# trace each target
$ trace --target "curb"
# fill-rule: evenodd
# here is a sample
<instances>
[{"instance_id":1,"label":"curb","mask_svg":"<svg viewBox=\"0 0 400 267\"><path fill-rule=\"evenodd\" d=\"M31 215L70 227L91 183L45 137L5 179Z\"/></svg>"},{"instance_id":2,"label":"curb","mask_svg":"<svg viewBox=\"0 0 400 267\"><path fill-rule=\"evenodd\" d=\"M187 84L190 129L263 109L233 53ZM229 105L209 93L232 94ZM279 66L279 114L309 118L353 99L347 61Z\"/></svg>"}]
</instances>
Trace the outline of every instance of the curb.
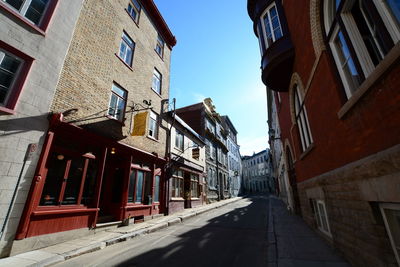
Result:
<instances>
[{"instance_id":1,"label":"curb","mask_svg":"<svg viewBox=\"0 0 400 267\"><path fill-rule=\"evenodd\" d=\"M244 199L246 197L237 197L234 199L230 199L223 203L219 202L214 206L210 206L211 204L207 207L203 207L197 211L192 211L188 214L172 215L170 219L162 222L151 224L144 228L121 234L119 236L104 240L59 254L47 252L40 250L31 251L6 258L0 260L0 265L37 267L48 266L59 263L78 256L100 250L112 245L132 239L136 237L155 232L159 230L167 228L170 226L178 224L198 215L214 210L237 201Z\"/></svg>"}]
</instances>

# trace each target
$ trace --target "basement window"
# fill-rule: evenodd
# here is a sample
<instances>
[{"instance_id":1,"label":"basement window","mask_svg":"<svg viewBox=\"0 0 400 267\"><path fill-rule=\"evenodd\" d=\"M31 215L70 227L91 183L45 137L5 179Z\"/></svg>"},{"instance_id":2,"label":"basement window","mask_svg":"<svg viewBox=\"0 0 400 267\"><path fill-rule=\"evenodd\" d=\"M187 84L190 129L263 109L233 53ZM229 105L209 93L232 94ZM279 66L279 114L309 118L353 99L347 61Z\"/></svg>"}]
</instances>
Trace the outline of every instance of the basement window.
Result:
<instances>
[{"instance_id":1,"label":"basement window","mask_svg":"<svg viewBox=\"0 0 400 267\"><path fill-rule=\"evenodd\" d=\"M326 210L325 202L321 200L315 199L311 199L310 202L313 213L316 220L318 229L325 234L329 236L331 236L330 225L329 227L329 222Z\"/></svg>"},{"instance_id":2,"label":"basement window","mask_svg":"<svg viewBox=\"0 0 400 267\"><path fill-rule=\"evenodd\" d=\"M380 205L380 209L383 217L387 233L388 233L391 244L398 264L400 265L400 204L384 203Z\"/></svg>"}]
</instances>

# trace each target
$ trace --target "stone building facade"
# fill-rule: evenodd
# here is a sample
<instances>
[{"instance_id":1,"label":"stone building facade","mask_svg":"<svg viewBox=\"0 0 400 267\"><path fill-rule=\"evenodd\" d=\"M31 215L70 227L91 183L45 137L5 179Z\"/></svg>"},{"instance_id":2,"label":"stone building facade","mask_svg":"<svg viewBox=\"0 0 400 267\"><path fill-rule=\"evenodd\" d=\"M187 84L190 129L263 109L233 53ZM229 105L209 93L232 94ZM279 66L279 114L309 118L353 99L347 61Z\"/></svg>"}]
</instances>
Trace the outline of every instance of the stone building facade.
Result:
<instances>
[{"instance_id":1,"label":"stone building facade","mask_svg":"<svg viewBox=\"0 0 400 267\"><path fill-rule=\"evenodd\" d=\"M45 1L38 5L29 1L10 1L6 0L0 2L0 145L0 224L1 229L0 240L0 257L4 257L9 255L14 243L15 235L32 181L34 177L35 170L49 124L48 117L50 107L72 36L82 5L83 0L59 1L55 0Z\"/></svg>"},{"instance_id":2,"label":"stone building facade","mask_svg":"<svg viewBox=\"0 0 400 267\"><path fill-rule=\"evenodd\" d=\"M267 149L257 153L255 153L251 156L243 156L242 159L243 190L247 193L270 193L274 191L274 180L272 174L272 165L270 156L269 149Z\"/></svg>"},{"instance_id":3,"label":"stone building facade","mask_svg":"<svg viewBox=\"0 0 400 267\"><path fill-rule=\"evenodd\" d=\"M400 132L400 93L398 89L400 85L400 9L398 1L324 1L318 0L294 1L248 0L249 17L254 21L254 31L259 40L262 53L262 79L274 96L282 99L277 110L288 175L291 182L295 211L324 238L343 253L354 266L400 266L399 247L400 190L399 186Z\"/></svg>"},{"instance_id":4,"label":"stone building facade","mask_svg":"<svg viewBox=\"0 0 400 267\"><path fill-rule=\"evenodd\" d=\"M153 1L128 0L124 1L104 1L86 0L83 4L50 109L51 113L49 126L34 177L16 236L21 249L13 250L13 254L26 250L31 250L77 237L94 233L93 229L137 222L164 213L166 204L165 181L167 123L162 119L168 103L169 91L169 74L171 50L176 41Z\"/></svg>"},{"instance_id":5,"label":"stone building facade","mask_svg":"<svg viewBox=\"0 0 400 267\"><path fill-rule=\"evenodd\" d=\"M177 109L176 111L178 115L194 129L199 134L204 137L206 145L206 159L207 181L207 188L206 193L208 202L218 201L229 197L228 182L229 175L227 157L228 150L227 145L227 130L223 127L221 117L217 112L210 98L206 98L203 102Z\"/></svg>"},{"instance_id":6,"label":"stone building facade","mask_svg":"<svg viewBox=\"0 0 400 267\"><path fill-rule=\"evenodd\" d=\"M240 147L237 141L237 135L238 133L228 116L224 115L222 119L224 127L228 132L227 138L228 156L227 154L228 162L228 168L229 172L228 183L228 188L230 196L234 197L238 196L241 191L241 187L242 183L241 180L242 168L240 152Z\"/></svg>"}]
</instances>

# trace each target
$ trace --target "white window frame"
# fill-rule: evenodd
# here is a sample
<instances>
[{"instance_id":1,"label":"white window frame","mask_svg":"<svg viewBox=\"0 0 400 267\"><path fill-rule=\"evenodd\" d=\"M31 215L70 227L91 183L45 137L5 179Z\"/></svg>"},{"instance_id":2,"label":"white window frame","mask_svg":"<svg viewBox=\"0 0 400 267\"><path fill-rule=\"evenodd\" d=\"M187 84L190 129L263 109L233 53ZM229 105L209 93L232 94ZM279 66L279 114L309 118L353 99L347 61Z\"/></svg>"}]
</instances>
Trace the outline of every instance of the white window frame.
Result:
<instances>
[{"instance_id":1,"label":"white window frame","mask_svg":"<svg viewBox=\"0 0 400 267\"><path fill-rule=\"evenodd\" d=\"M394 236L393 231L389 224L388 219L386 215L385 210L393 210L400 211L400 204L386 203L381 203L380 206L381 214L382 214L386 230L389 236L390 242L395 255L395 257L399 266L400 266L400 256L397 250L396 246L399 247L399 251L400 249L400 241L397 245L394 239Z\"/></svg>"},{"instance_id":2,"label":"white window frame","mask_svg":"<svg viewBox=\"0 0 400 267\"><path fill-rule=\"evenodd\" d=\"M120 86L115 83L114 82L112 86L111 93L108 107L107 114L108 116L122 122L124 121L125 113L127 102L128 96L128 92ZM113 95L116 95L117 99L117 101L115 107L113 107L114 109L118 108L120 102L123 100L124 104L124 106L122 114L120 115L121 117L119 118L117 113L115 111L115 114L110 114L110 111L111 103ZM121 95L113 90L114 87L118 88L120 90L124 91L125 95L126 96Z\"/></svg>"},{"instance_id":3,"label":"white window frame","mask_svg":"<svg viewBox=\"0 0 400 267\"><path fill-rule=\"evenodd\" d=\"M179 150L184 151L184 134L178 130L175 130L175 140L174 144L175 148Z\"/></svg>"},{"instance_id":4,"label":"white window frame","mask_svg":"<svg viewBox=\"0 0 400 267\"><path fill-rule=\"evenodd\" d=\"M387 2L384 0L373 0L378 12L380 15L386 27L394 42L395 43L399 41L400 41L400 26L399 24L393 16L392 13L384 2Z\"/></svg>"},{"instance_id":5,"label":"white window frame","mask_svg":"<svg viewBox=\"0 0 400 267\"><path fill-rule=\"evenodd\" d=\"M122 35L120 44L119 49L118 55L124 62L126 64L132 67L133 63L133 57L135 49L135 43L129 35L124 31ZM132 51L131 52L131 55L132 56L128 57L128 50ZM123 44L125 48L123 50L122 47Z\"/></svg>"},{"instance_id":6,"label":"white window frame","mask_svg":"<svg viewBox=\"0 0 400 267\"><path fill-rule=\"evenodd\" d=\"M294 100L295 119L299 129L300 136L303 152L307 150L311 145L313 142L312 134L311 131L308 118L303 95L301 94L299 86L296 83L294 90L294 97L293 102ZM304 135L303 131L308 134L308 136L304 136ZM297 97L298 101L297 103L296 99Z\"/></svg>"},{"instance_id":7,"label":"white window frame","mask_svg":"<svg viewBox=\"0 0 400 267\"><path fill-rule=\"evenodd\" d=\"M327 211L326 206L324 201L320 199L313 199L314 210L317 222L317 226L320 231L330 237L332 237L330 227L329 221L329 217ZM326 220L325 221L327 226L327 230L324 229L322 219L323 221L323 217L321 213L320 206L319 204L321 204L323 208L323 211L325 215Z\"/></svg>"},{"instance_id":8,"label":"white window frame","mask_svg":"<svg viewBox=\"0 0 400 267\"><path fill-rule=\"evenodd\" d=\"M161 95L162 83L162 75L155 67L154 69L152 79L152 87L151 87L153 91L160 95Z\"/></svg>"},{"instance_id":9,"label":"white window frame","mask_svg":"<svg viewBox=\"0 0 400 267\"><path fill-rule=\"evenodd\" d=\"M1 64L3 61L6 55L13 58L14 59L19 62L19 65L17 69L13 75L12 80L10 83L9 87L5 90L7 90L5 98L3 102L0 102L0 106L2 106L6 107L10 99L11 94L12 96L12 92L14 89L15 83L17 79L20 74L23 64L24 66L25 61L4 49L0 48L0 67L1 69ZM7 70L4 70L4 72L11 73Z\"/></svg>"},{"instance_id":10,"label":"white window frame","mask_svg":"<svg viewBox=\"0 0 400 267\"><path fill-rule=\"evenodd\" d=\"M152 138L157 140L158 138L158 133L159 129L158 124L158 116L155 112L151 111L150 110L149 119L149 127L148 136Z\"/></svg>"},{"instance_id":11,"label":"white window frame","mask_svg":"<svg viewBox=\"0 0 400 267\"><path fill-rule=\"evenodd\" d=\"M282 38L284 36L282 26L281 21L277 7L274 1L273 3L268 6L260 16L262 28L264 39L266 50L273 43L277 41L274 30L272 25L272 21L270 11L273 7L275 7L277 14L277 15L279 26L282 36L278 38ZM264 19L265 14L266 15L268 15L268 21L269 21L272 40L271 44L268 43L268 40L266 31L266 27Z\"/></svg>"},{"instance_id":12,"label":"white window frame","mask_svg":"<svg viewBox=\"0 0 400 267\"><path fill-rule=\"evenodd\" d=\"M38 23L35 23L28 18L26 17L26 13L32 2L32 0L26 0L22 3L20 8L18 9L17 9L10 4L5 1L7 0L0 0L3 2L12 9L18 12L19 13L30 22L35 25L40 25L42 21L44 16L46 13L50 2L55 0L48 0L39 20Z\"/></svg>"}]
</instances>

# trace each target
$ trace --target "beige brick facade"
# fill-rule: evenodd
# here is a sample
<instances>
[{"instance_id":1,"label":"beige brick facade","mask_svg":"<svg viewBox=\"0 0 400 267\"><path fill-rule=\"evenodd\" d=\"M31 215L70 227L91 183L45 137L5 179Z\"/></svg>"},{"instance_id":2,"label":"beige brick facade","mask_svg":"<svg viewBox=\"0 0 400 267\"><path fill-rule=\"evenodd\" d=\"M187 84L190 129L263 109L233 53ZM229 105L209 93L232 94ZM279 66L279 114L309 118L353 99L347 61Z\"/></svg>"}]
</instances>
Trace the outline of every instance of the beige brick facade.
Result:
<instances>
[{"instance_id":1,"label":"beige brick facade","mask_svg":"<svg viewBox=\"0 0 400 267\"><path fill-rule=\"evenodd\" d=\"M124 143L149 152L155 152L163 157L165 153L166 134L164 128L160 126L159 141L154 140L146 136L134 137L130 136L132 116L137 112L128 112L134 103L143 104L143 100L151 101L154 112L161 114L161 102L169 97L169 82L170 48L165 44L163 60L155 51L158 31L145 10L141 10L138 24L136 24L127 12L128 0L113 1L109 0L87 0L84 4L64 66L51 109L54 113L63 112L72 109L78 109L75 113L65 115L64 120L118 140ZM106 117L113 82L117 83L128 92L128 98L124 124ZM132 68L130 68L117 56L123 32L126 32L135 43ZM154 67L162 74L162 83L161 96L154 92L151 88Z\"/></svg>"}]
</instances>

